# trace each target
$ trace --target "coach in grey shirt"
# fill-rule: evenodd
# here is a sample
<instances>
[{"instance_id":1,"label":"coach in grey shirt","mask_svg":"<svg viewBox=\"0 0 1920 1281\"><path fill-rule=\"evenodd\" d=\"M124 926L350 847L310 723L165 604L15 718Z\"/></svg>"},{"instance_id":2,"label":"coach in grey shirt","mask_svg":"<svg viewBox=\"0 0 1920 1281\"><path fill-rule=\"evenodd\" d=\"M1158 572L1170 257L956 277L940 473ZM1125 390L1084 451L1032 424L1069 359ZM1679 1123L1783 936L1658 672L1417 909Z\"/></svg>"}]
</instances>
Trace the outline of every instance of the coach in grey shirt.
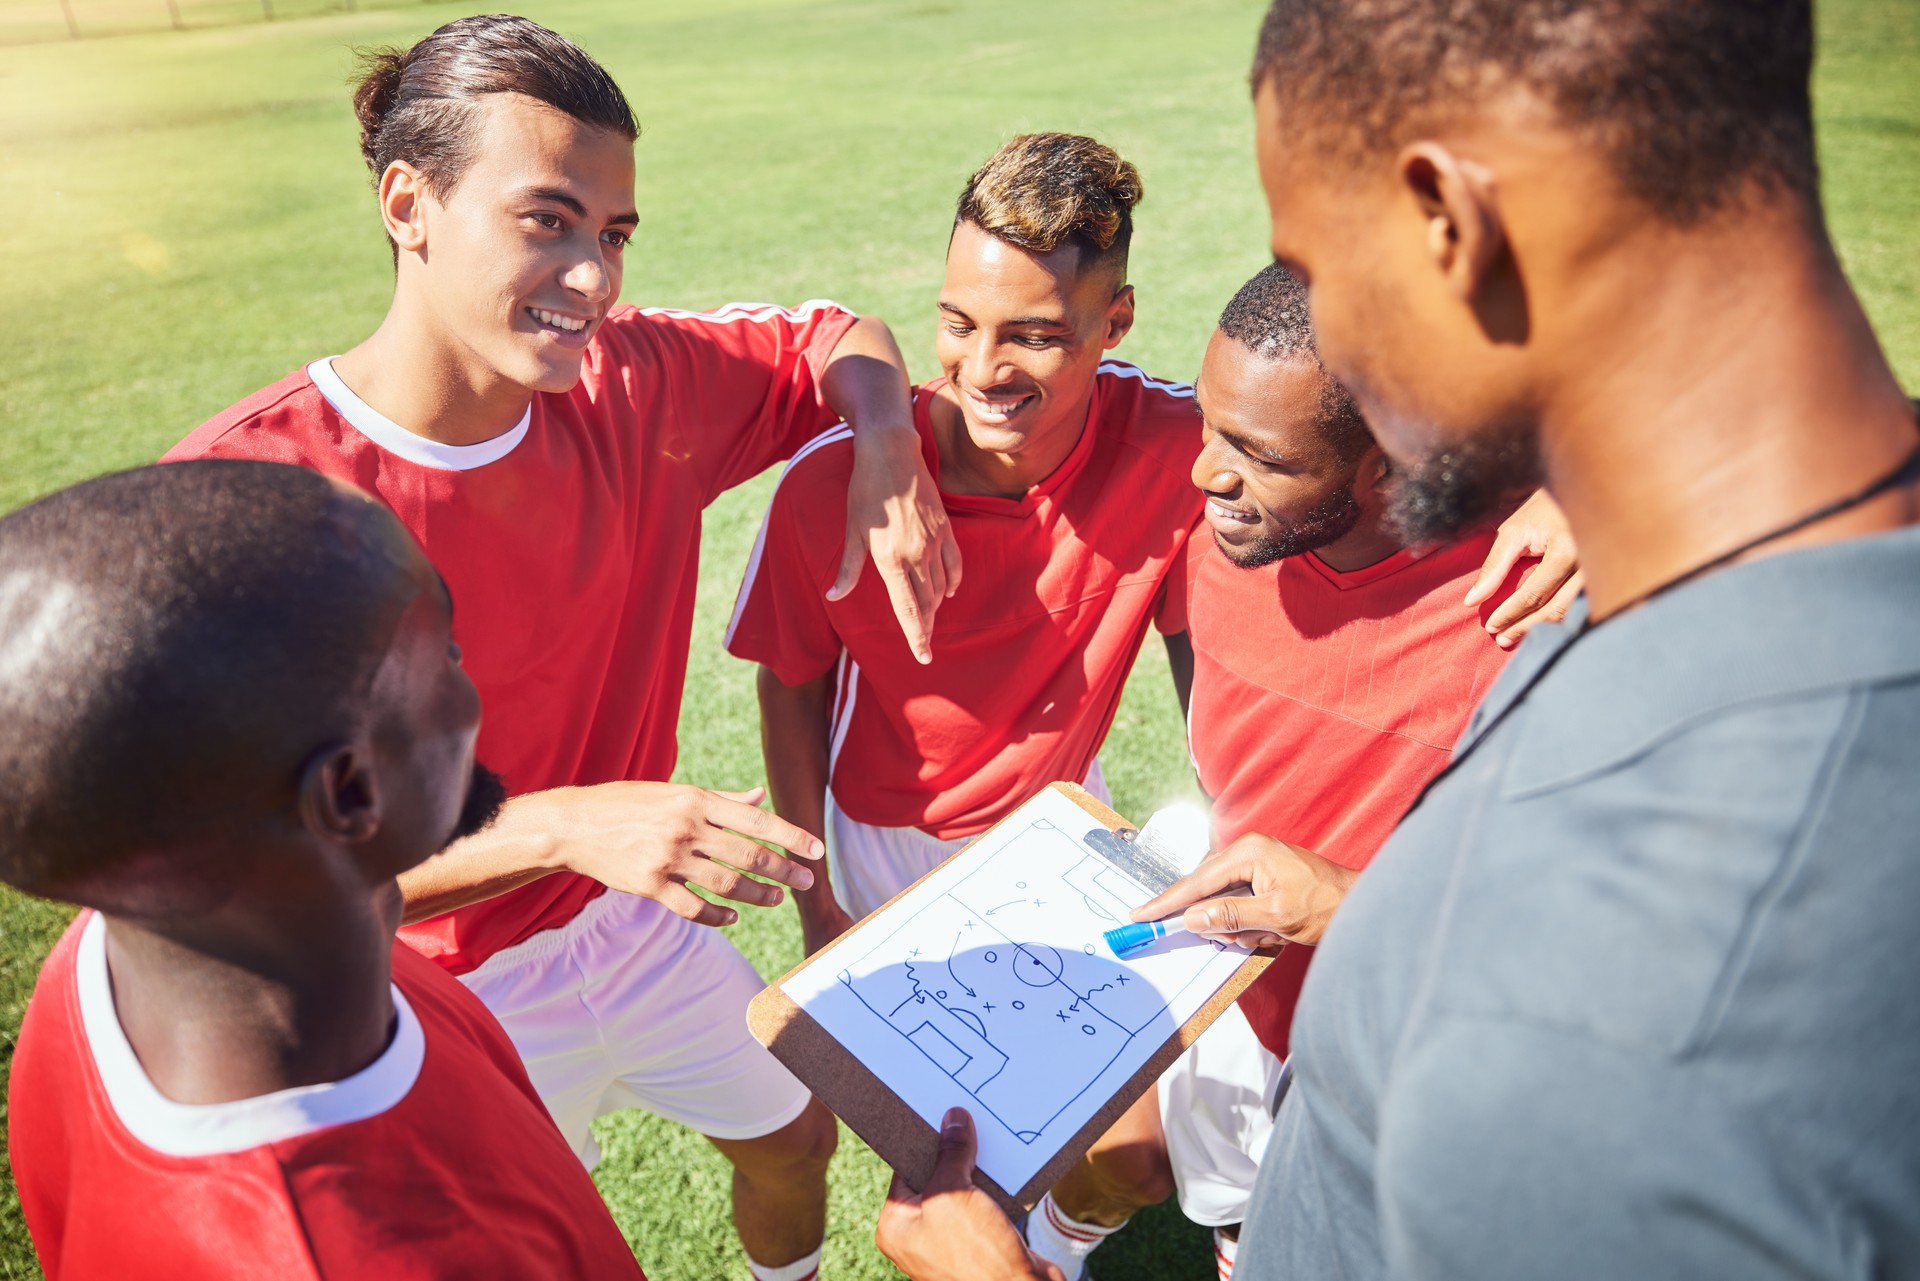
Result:
<instances>
[{"instance_id":1,"label":"coach in grey shirt","mask_svg":"<svg viewBox=\"0 0 1920 1281\"><path fill-rule=\"evenodd\" d=\"M1338 909L1306 984L1291 1038L1293 1074L1240 1245L1241 1281L1342 1277L1499 1278L1920 1277L1920 472L1920 431L1825 236L1812 157L1810 6L1795 0L1275 0L1257 55L1256 132L1275 252L1312 280L1317 335L1328 368L1350 386L1398 471L1393 509L1430 534L1460 525L1513 483L1544 478L1580 545L1589 593L1565 626L1530 638L1477 713L1449 771L1428 791Z\"/></svg>"},{"instance_id":2,"label":"coach in grey shirt","mask_svg":"<svg viewBox=\"0 0 1920 1281\"><path fill-rule=\"evenodd\" d=\"M1758 561L1712 575L1596 627L1539 628L1481 706L1448 774L1410 815L1348 897L1311 972L1293 1033L1294 1073L1242 1243L1241 1276L1725 1277L1886 1275L1889 1261L1920 1262L1920 1125L1913 1081L1920 1068L1915 914L1920 905L1920 531L1908 530ZM1501 1204L1497 1226L1478 1210Z\"/></svg>"}]
</instances>

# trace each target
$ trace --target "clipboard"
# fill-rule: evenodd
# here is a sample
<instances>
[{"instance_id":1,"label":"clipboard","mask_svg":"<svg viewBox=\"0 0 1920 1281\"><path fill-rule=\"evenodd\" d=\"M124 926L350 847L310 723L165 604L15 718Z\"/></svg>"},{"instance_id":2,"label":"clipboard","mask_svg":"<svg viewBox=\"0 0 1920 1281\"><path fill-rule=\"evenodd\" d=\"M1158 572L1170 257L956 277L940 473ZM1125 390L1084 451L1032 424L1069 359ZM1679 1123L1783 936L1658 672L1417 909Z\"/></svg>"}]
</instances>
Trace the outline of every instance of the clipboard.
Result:
<instances>
[{"instance_id":1,"label":"clipboard","mask_svg":"<svg viewBox=\"0 0 1920 1281\"><path fill-rule=\"evenodd\" d=\"M784 991L782 985L833 953L831 947L771 982L748 1006L748 1026L755 1037L885 1161L916 1187L925 1187L938 1152L938 1132L849 1049ZM1274 953L1270 950L1250 954L1200 1008L1170 1033L1146 1060L1040 1168L1018 1188L1006 1188L977 1168L974 1181L1014 1217L1029 1209L1263 971ZM1109 849L1124 852L1133 831L1132 825L1077 784L1056 782L1049 787L1079 808L1100 828L1119 835ZM869 917L868 922L914 893L930 878L963 858L1000 829L998 824L940 866L927 873ZM842 938L851 939L865 921Z\"/></svg>"}]
</instances>

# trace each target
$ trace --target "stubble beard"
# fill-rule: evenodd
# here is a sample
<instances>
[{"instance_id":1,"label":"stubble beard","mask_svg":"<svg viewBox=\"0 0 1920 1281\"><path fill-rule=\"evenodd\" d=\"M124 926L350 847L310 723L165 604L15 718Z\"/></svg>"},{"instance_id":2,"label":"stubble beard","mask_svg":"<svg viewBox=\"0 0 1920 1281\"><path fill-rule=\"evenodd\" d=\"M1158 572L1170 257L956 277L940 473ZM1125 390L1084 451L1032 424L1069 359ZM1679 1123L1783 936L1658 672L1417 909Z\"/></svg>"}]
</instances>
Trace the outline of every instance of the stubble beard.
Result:
<instances>
[{"instance_id":1,"label":"stubble beard","mask_svg":"<svg viewBox=\"0 0 1920 1281\"><path fill-rule=\"evenodd\" d=\"M1361 510L1350 485L1333 494L1301 518L1272 534L1263 534L1241 547L1231 548L1215 542L1231 562L1243 570L1260 568L1280 560L1324 547L1346 536L1360 520Z\"/></svg>"},{"instance_id":2,"label":"stubble beard","mask_svg":"<svg viewBox=\"0 0 1920 1281\"><path fill-rule=\"evenodd\" d=\"M1386 521L1408 546L1430 545L1445 542L1491 520L1542 483L1537 432L1517 424L1457 442L1405 464L1396 463L1386 485Z\"/></svg>"}]
</instances>

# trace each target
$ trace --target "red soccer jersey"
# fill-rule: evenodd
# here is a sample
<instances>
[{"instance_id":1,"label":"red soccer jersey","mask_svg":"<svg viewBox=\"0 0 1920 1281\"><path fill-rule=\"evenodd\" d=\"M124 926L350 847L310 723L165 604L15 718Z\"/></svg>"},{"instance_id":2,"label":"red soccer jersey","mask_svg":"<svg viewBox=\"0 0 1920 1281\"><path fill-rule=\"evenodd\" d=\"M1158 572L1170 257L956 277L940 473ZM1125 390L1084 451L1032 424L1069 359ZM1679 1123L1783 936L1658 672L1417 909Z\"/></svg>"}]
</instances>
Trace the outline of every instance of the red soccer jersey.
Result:
<instances>
[{"instance_id":1,"label":"red soccer jersey","mask_svg":"<svg viewBox=\"0 0 1920 1281\"><path fill-rule=\"evenodd\" d=\"M85 912L67 931L42 970L16 1046L8 1097L10 1156L24 1215L48 1279L129 1277L400 1281L548 1276L639 1278L641 1272L585 1169L556 1130L501 1028L463 986L403 946L392 949L397 1028L392 1043L376 1062L344 1081L227 1104L182 1106L157 1093L120 1028L105 958L104 920Z\"/></svg>"},{"instance_id":2,"label":"red soccer jersey","mask_svg":"<svg viewBox=\"0 0 1920 1281\"><path fill-rule=\"evenodd\" d=\"M876 575L867 575L848 599L828 604L821 595L835 577L842 546L852 453L846 429L827 432L800 453L782 476L745 577L726 642L732 654L767 666L791 686L837 671L830 780L836 804L851 819L880 827L917 827L943 840L977 835L1053 780L1084 778L1112 721L1123 685L1151 621L1174 633L1184 629L1182 553L1202 500L1188 477L1200 444L1200 422L1190 388L1149 378L1130 364L1102 363L1086 428L1066 461L1021 499L941 493L966 565L962 590L937 611L931 665L914 661ZM928 409L942 380L916 390L916 420L929 468L939 474Z\"/></svg>"},{"instance_id":3,"label":"red soccer jersey","mask_svg":"<svg viewBox=\"0 0 1920 1281\"><path fill-rule=\"evenodd\" d=\"M1493 545L1492 530L1422 554L1405 550L1369 568L1338 574L1309 552L1249 570L1232 565L1204 531L1193 539L1187 566L1189 630L1195 658L1188 737L1202 787L1213 798L1216 847L1254 831L1304 846L1349 869L1364 868L1424 787L1448 762L1453 744L1508 657L1482 625L1507 591L1473 611L1460 604ZM1293 1009L1312 949L1291 945L1239 999L1262 1043L1284 1058Z\"/></svg>"},{"instance_id":4,"label":"red soccer jersey","mask_svg":"<svg viewBox=\"0 0 1920 1281\"><path fill-rule=\"evenodd\" d=\"M835 420L820 394L819 373L856 317L830 303L809 303L797 310L740 305L712 313L615 308L586 352L581 381L567 394L536 394L522 424L497 439L465 448L435 444L400 428L364 404L321 361L250 397L197 429L165 458L249 458L304 465L356 484L384 500L414 534L450 586L456 606L454 633L485 705L478 751L517 794L559 786L670 778L694 611L702 509L720 493L785 458ZM560 872L480 903L404 928L401 938L457 974L470 971L496 951L570 919L605 887L586 877Z\"/></svg>"}]
</instances>

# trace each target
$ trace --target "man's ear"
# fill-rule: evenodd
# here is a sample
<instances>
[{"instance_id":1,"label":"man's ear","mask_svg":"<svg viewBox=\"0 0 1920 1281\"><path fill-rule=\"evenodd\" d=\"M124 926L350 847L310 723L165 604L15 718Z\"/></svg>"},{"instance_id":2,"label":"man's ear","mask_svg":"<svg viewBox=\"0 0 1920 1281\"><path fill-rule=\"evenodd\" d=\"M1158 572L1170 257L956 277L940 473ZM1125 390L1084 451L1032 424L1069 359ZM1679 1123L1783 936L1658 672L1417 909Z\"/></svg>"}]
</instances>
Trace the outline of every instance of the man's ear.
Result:
<instances>
[{"instance_id":1,"label":"man's ear","mask_svg":"<svg viewBox=\"0 0 1920 1281\"><path fill-rule=\"evenodd\" d=\"M350 744L334 744L314 754L303 769L299 780L298 799L302 824L315 835L333 844L360 844L372 838L380 828L384 811L380 789L370 768L371 756L363 749Z\"/></svg>"},{"instance_id":2,"label":"man's ear","mask_svg":"<svg viewBox=\"0 0 1920 1281\"><path fill-rule=\"evenodd\" d=\"M1134 321L1134 288L1129 283L1120 287L1109 307L1106 328L1103 338L1103 350L1110 350L1118 345L1132 328Z\"/></svg>"},{"instance_id":3,"label":"man's ear","mask_svg":"<svg viewBox=\"0 0 1920 1281\"><path fill-rule=\"evenodd\" d=\"M1507 250L1505 230L1499 216L1493 174L1482 165L1459 157L1439 143L1419 142L1404 148L1398 160L1399 177L1426 220L1426 251L1461 300L1474 303Z\"/></svg>"},{"instance_id":4,"label":"man's ear","mask_svg":"<svg viewBox=\"0 0 1920 1281\"><path fill-rule=\"evenodd\" d=\"M386 232L400 251L418 253L426 245L425 204L427 193L424 181L419 173L406 161L393 161L381 176L378 191L380 209Z\"/></svg>"}]
</instances>

